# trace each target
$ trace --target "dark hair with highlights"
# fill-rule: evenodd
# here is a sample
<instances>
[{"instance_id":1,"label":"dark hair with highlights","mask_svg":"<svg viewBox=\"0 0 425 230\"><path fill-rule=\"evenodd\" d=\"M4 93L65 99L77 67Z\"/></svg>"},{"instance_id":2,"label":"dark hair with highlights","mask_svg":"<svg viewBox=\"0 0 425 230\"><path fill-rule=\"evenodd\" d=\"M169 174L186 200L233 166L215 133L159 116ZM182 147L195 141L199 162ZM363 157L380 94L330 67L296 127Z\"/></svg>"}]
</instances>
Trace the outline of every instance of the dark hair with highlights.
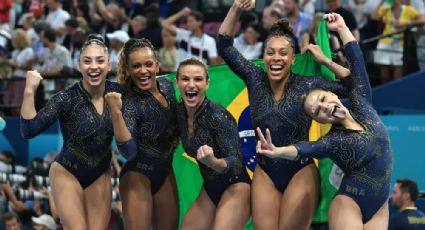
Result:
<instances>
[{"instance_id":1,"label":"dark hair with highlights","mask_svg":"<svg viewBox=\"0 0 425 230\"><path fill-rule=\"evenodd\" d=\"M156 54L155 49L151 42L147 39L143 38L139 39L132 38L126 42L120 51L118 64L117 65L117 77L118 83L122 85L127 88L131 88L135 85L134 84L132 80L129 76L126 70L128 66L129 62L129 57L132 52L138 49L142 48L146 48L151 50L154 55L156 60L158 59Z\"/></svg>"},{"instance_id":2,"label":"dark hair with highlights","mask_svg":"<svg viewBox=\"0 0 425 230\"><path fill-rule=\"evenodd\" d=\"M84 51L84 49L88 46L92 44L95 44L101 46L104 50L107 55L108 53L108 47L106 46L104 38L99 34L89 34L86 41L84 43L81 49L80 56Z\"/></svg>"},{"instance_id":3,"label":"dark hair with highlights","mask_svg":"<svg viewBox=\"0 0 425 230\"><path fill-rule=\"evenodd\" d=\"M293 50L295 51L295 44L293 30L289 23L289 21L285 19L279 19L279 20L275 22L272 26L270 30L271 31L266 41L266 45L268 43L271 38L279 37L283 37L285 39L290 43Z\"/></svg>"}]
</instances>

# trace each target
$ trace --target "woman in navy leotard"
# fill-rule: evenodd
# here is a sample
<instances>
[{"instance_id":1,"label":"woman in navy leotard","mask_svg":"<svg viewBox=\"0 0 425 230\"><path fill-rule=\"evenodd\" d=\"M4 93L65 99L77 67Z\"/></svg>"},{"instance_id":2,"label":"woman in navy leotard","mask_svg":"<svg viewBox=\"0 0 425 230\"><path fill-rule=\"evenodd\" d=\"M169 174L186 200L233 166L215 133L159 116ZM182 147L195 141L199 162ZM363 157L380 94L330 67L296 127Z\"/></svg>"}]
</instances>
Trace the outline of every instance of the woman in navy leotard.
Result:
<instances>
[{"instance_id":1,"label":"woman in navy leotard","mask_svg":"<svg viewBox=\"0 0 425 230\"><path fill-rule=\"evenodd\" d=\"M34 94L42 79L41 75L36 71L28 71L24 95L24 99L21 110L21 131L24 138L31 138L39 134L57 120L59 121L63 137L63 146L61 151L50 168L49 174L53 197L64 229L95 229L102 230L107 228L111 211L111 193L112 195L110 168L111 156L111 144L113 133L112 124L108 108L104 106L104 94L108 92L121 92L121 88L118 84L106 80L110 65L108 58L108 50L104 43L103 38L98 35L90 35L82 48L79 60L79 68L83 77L81 81L53 96L41 110L37 112L34 105Z\"/></svg>"},{"instance_id":2,"label":"woman in navy leotard","mask_svg":"<svg viewBox=\"0 0 425 230\"><path fill-rule=\"evenodd\" d=\"M177 109L179 125L179 130L183 146L186 152L198 162L204 182L200 192L196 200L191 206L183 220L181 229L243 229L250 214L250 179L242 161L237 124L231 114L225 108L207 99L205 93L209 85L209 81L207 73L207 67L198 58L190 58L180 63L177 72L176 82L182 97Z\"/></svg>"},{"instance_id":3,"label":"woman in navy leotard","mask_svg":"<svg viewBox=\"0 0 425 230\"><path fill-rule=\"evenodd\" d=\"M272 26L270 35L265 43L264 60L266 71L244 58L233 46L233 38L236 25L242 10L252 7L251 0L236 0L230 9L219 30L219 35L217 39L217 48L220 55L234 72L244 81L247 86L251 111L251 116L254 127L260 127L262 131L268 128L272 131L273 139L281 146L308 139L308 134L312 119L302 112L302 104L300 96L319 86L328 89L344 93L343 87L334 81L327 80L321 77L299 77L291 73L291 66L295 60L292 30L287 20L279 20ZM319 198L319 180L318 171L311 158L307 158L296 162L283 159L274 159L261 155L257 155L257 165L255 169L252 185L252 210L255 229L308 229ZM324 64L339 77L349 76L349 71L328 60Z\"/></svg>"},{"instance_id":4,"label":"woman in navy leotard","mask_svg":"<svg viewBox=\"0 0 425 230\"><path fill-rule=\"evenodd\" d=\"M279 157L289 159L294 159L308 157L330 157L345 173L337 193L331 204L329 212L329 222L331 229L346 229L348 224L351 229L388 229L388 199L390 187L390 179L392 171L392 153L389 138L384 125L372 105L370 84L360 48L339 14L330 14L325 15L329 29L337 31L344 44L344 52L350 64L352 75L343 80L349 92L349 109L344 106L334 93L320 89L313 90L306 96L304 104L305 113L320 123L332 123L333 127L328 134L313 142L302 141L286 147L275 147L272 143L269 129L266 133L265 139L260 130L256 130L261 138L257 145L257 151L270 157Z\"/></svg>"},{"instance_id":5,"label":"woman in navy leotard","mask_svg":"<svg viewBox=\"0 0 425 230\"><path fill-rule=\"evenodd\" d=\"M177 229L179 214L177 188L172 166L173 154L178 141L178 134L176 116L176 99L173 84L167 77L156 77L156 73L160 70L154 47L148 39L129 39L122 49L118 65L118 80L128 91L121 100L121 95L117 93L109 93L105 97L111 111L115 137L120 151L129 159L123 166L120 177L120 194L122 202L125 228L131 230L151 229L151 225L155 229Z\"/></svg>"}]
</instances>

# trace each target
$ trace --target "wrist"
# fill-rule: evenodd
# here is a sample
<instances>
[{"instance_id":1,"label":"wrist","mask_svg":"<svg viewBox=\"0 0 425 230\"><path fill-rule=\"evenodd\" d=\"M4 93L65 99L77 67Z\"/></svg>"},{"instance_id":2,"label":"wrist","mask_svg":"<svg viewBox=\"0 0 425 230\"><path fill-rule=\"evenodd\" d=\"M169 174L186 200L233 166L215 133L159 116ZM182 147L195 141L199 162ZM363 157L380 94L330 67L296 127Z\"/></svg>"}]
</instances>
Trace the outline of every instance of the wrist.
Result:
<instances>
[{"instance_id":1,"label":"wrist","mask_svg":"<svg viewBox=\"0 0 425 230\"><path fill-rule=\"evenodd\" d=\"M24 95L27 96L34 96L36 89L30 88L31 87L26 87L24 90Z\"/></svg>"}]
</instances>

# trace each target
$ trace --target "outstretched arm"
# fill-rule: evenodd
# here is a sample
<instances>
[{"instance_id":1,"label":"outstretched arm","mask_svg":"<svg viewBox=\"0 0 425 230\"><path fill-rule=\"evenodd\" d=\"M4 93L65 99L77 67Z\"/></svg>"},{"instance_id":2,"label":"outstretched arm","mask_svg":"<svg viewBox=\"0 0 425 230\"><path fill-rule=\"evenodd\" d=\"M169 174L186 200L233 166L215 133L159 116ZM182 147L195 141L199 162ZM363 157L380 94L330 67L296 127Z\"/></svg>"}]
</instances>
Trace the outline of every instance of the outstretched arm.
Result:
<instances>
[{"instance_id":1,"label":"outstretched arm","mask_svg":"<svg viewBox=\"0 0 425 230\"><path fill-rule=\"evenodd\" d=\"M270 130L266 128L266 136L265 138L263 134L259 127L256 128L259 139L257 143L256 149L257 153L259 153L271 158L282 158L290 160L296 160L299 158L298 155L298 150L292 145L281 147L277 147L273 145L271 137Z\"/></svg>"},{"instance_id":2,"label":"outstretched arm","mask_svg":"<svg viewBox=\"0 0 425 230\"><path fill-rule=\"evenodd\" d=\"M185 7L175 14L162 21L162 27L174 35L176 34L176 26L174 25L177 20L183 17L187 16L191 13L191 9L187 7Z\"/></svg>"},{"instance_id":3,"label":"outstretched arm","mask_svg":"<svg viewBox=\"0 0 425 230\"><path fill-rule=\"evenodd\" d=\"M344 19L339 14L333 13L329 13L331 14L326 14L324 17L326 21L328 29L332 31L336 31L341 39L343 43L344 46L350 42L352 41L356 41L355 37L353 35L345 23Z\"/></svg>"},{"instance_id":4,"label":"outstretched arm","mask_svg":"<svg viewBox=\"0 0 425 230\"><path fill-rule=\"evenodd\" d=\"M229 36L233 37L235 35L236 31L236 25L238 21L243 10L248 10L254 7L251 0L235 0L228 12L220 27L218 32L220 35Z\"/></svg>"}]
</instances>

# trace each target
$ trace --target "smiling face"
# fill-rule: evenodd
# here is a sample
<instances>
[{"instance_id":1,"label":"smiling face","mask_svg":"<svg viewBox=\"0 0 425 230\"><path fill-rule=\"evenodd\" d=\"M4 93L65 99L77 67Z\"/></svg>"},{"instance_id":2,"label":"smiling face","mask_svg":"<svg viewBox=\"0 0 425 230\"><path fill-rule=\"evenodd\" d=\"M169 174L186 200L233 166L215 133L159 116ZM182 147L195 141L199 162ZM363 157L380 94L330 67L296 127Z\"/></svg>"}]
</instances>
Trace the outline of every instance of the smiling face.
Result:
<instances>
[{"instance_id":1,"label":"smiling face","mask_svg":"<svg viewBox=\"0 0 425 230\"><path fill-rule=\"evenodd\" d=\"M284 37L280 36L278 37L272 37L268 40L266 48L264 52L264 61L268 75L270 81L279 81L283 80L288 77L289 77L291 66L295 62L294 50L290 41Z\"/></svg>"},{"instance_id":2,"label":"smiling face","mask_svg":"<svg viewBox=\"0 0 425 230\"><path fill-rule=\"evenodd\" d=\"M156 87L156 75L159 70L159 65L156 57L152 49L145 47L141 47L143 48L138 48L132 51L129 56L128 61L127 67L127 72L130 76L134 84L138 89L143 90L150 91Z\"/></svg>"},{"instance_id":3,"label":"smiling face","mask_svg":"<svg viewBox=\"0 0 425 230\"><path fill-rule=\"evenodd\" d=\"M79 69L83 76L83 80L86 85L93 87L99 86L105 83L108 71L110 70L110 63L108 59L108 54L104 47L100 46L94 43L85 47L82 52L80 56Z\"/></svg>"},{"instance_id":4,"label":"smiling face","mask_svg":"<svg viewBox=\"0 0 425 230\"><path fill-rule=\"evenodd\" d=\"M304 105L304 109L307 114L315 120L320 123L324 124L328 123L337 124L341 124L347 116L348 112L347 108L343 106L341 102L337 96L331 92L327 91L319 90L314 90L309 93L305 100Z\"/></svg>"},{"instance_id":5,"label":"smiling face","mask_svg":"<svg viewBox=\"0 0 425 230\"><path fill-rule=\"evenodd\" d=\"M200 65L185 65L180 67L178 71L178 75L176 81L178 89L179 88L182 99L187 109L188 108L195 109L199 107L203 101L205 97L205 93L209 86L209 81L206 71L204 67Z\"/></svg>"}]
</instances>

